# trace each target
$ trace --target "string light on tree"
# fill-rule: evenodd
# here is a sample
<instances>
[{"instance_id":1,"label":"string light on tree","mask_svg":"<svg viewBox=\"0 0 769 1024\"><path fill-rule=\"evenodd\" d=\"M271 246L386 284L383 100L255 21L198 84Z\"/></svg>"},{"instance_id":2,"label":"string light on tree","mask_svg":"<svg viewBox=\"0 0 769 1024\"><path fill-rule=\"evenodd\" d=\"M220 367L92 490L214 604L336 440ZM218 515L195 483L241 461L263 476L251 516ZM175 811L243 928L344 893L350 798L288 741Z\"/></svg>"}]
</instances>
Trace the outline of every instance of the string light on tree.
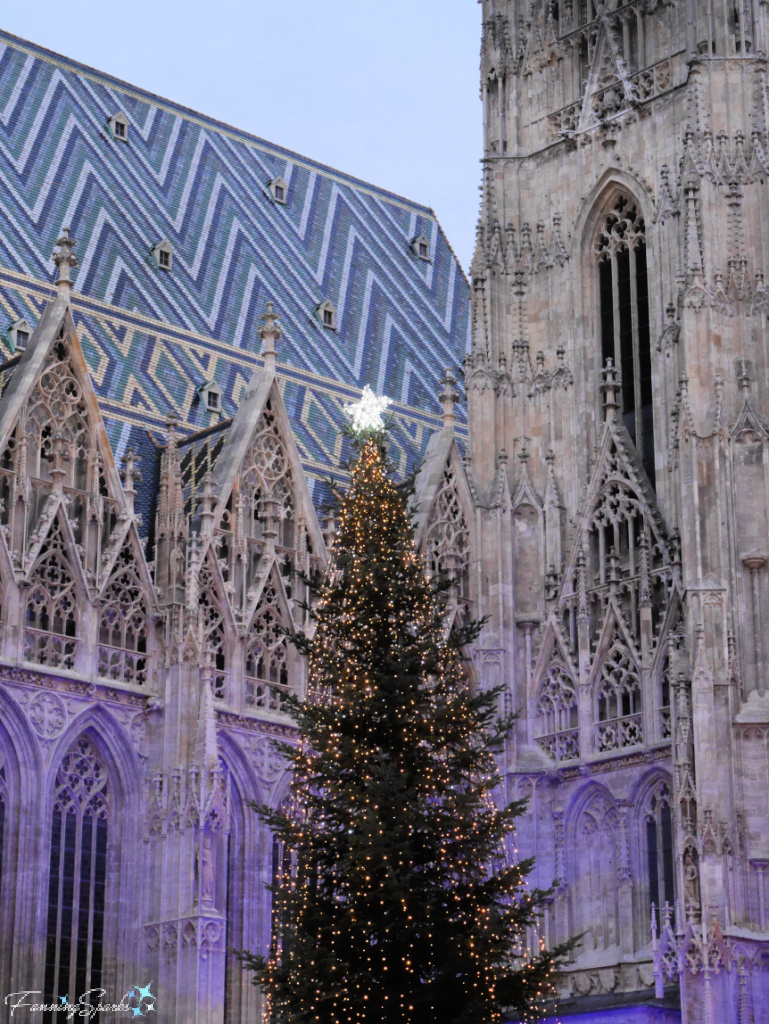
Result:
<instances>
[{"instance_id":1,"label":"string light on tree","mask_svg":"<svg viewBox=\"0 0 769 1024\"><path fill-rule=\"evenodd\" d=\"M431 581L417 552L407 508L408 490L395 484L386 455L382 414L387 402L368 390L349 412L358 453L340 509L330 563L314 612L314 638L293 637L310 658L307 700L289 704L301 735L297 748L285 748L294 772L287 809L257 808L289 854L274 894L274 942L267 958L241 954L266 992L268 1024L496 1024L511 1010L522 1019L539 1019L554 958L564 950L546 951L527 941L546 893L525 887L532 864L510 856L516 816L524 810L522 801L499 807L493 798L501 785L495 758L511 725L497 716L498 691L475 692L468 684L460 651L477 636L479 624L465 625L447 636L444 615L448 583Z\"/></svg>"}]
</instances>

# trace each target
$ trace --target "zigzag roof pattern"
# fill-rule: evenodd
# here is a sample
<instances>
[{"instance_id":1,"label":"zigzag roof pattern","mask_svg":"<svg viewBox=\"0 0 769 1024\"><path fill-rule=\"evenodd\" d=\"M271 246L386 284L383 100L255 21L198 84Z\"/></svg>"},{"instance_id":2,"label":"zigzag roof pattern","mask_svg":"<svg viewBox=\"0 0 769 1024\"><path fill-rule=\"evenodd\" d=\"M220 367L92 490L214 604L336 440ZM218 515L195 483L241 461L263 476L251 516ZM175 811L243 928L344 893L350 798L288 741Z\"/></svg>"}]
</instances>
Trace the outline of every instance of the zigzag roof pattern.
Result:
<instances>
[{"instance_id":1,"label":"zigzag roof pattern","mask_svg":"<svg viewBox=\"0 0 769 1024\"><path fill-rule=\"evenodd\" d=\"M225 414L231 415L257 361L257 322L267 300L274 300L284 331L279 357L287 371L287 407L301 406L300 393L322 413L304 412L306 438L298 438L303 458L329 466L328 419L338 427L342 415L336 390L354 398L365 383L392 396L417 422L434 411L437 383L447 365L456 371L469 342L469 288L433 211L4 33L0 32L0 309L0 332L21 316L34 324L52 291L52 248L65 223L79 243L73 303L77 324L107 419L126 424L162 422L168 412L177 412L188 431L208 427L210 420L194 394L204 379L215 378L224 391ZM174 246L172 273L158 269L149 251L164 238ZM122 110L130 122L128 143L112 139L106 120ZM312 311L324 299L336 306L336 331L324 330ZM286 206L275 203L266 183L280 175L288 185ZM409 244L419 234L430 239L431 261L420 260ZM326 438L318 444L311 421L320 416ZM408 463L423 453L426 435L406 457Z\"/></svg>"},{"instance_id":2,"label":"zigzag roof pattern","mask_svg":"<svg viewBox=\"0 0 769 1024\"><path fill-rule=\"evenodd\" d=\"M161 441L169 413L179 418L178 430L182 437L214 426L220 421L205 409L195 390L204 377L215 377L222 387L222 415L230 422L254 372L263 362L252 352L236 348L76 294L72 298L73 317L117 463L129 447L142 458L144 478L136 505L147 516L156 482L158 451L148 431ZM278 372L278 382L313 495L320 504L326 500L325 489L318 485L350 457L350 448L339 427L345 420L342 406L359 398L360 389L281 363ZM431 434L442 427L435 400L430 414L398 402L393 405L394 422L388 451L400 474L405 475L426 450ZM22 318L35 325L57 289L0 269L0 323ZM17 356L0 366L0 391L7 385L19 360ZM457 432L464 438L463 426Z\"/></svg>"}]
</instances>

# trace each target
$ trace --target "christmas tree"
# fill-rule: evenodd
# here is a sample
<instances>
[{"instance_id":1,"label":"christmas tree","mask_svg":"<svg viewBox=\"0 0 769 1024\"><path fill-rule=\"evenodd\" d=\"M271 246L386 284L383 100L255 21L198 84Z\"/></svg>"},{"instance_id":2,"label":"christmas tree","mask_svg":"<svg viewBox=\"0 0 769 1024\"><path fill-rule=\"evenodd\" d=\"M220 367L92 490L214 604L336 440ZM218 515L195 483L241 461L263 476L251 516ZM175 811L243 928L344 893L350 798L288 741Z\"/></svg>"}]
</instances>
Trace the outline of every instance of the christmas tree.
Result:
<instances>
[{"instance_id":1,"label":"christmas tree","mask_svg":"<svg viewBox=\"0 0 769 1024\"><path fill-rule=\"evenodd\" d=\"M433 1024L493 1024L507 1011L525 1020L546 993L555 952L525 948L545 892L526 890L525 879L533 864L511 857L515 817L524 809L518 802L499 809L492 794L500 782L495 757L511 722L498 719L498 692L475 692L467 683L460 649L477 635L477 625L448 632L442 611L447 583L430 579L416 551L404 492L393 483L386 457L383 432L370 425L360 436L349 490L342 499L328 571L320 587L314 639L295 638L309 653L308 699L292 703L301 738L297 748L287 749L293 771L291 795L284 812L257 808L287 850L282 877L273 894L274 934L269 957L242 956L266 992L269 1024Z\"/></svg>"}]
</instances>

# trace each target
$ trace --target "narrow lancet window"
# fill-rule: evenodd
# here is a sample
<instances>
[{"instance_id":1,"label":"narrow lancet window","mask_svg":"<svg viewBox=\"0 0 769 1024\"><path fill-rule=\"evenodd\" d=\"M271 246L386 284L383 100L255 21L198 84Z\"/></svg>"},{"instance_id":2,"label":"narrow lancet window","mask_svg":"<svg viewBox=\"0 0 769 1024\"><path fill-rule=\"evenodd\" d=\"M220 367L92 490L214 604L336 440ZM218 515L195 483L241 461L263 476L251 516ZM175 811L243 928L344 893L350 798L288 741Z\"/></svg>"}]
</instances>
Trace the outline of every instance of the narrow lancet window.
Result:
<instances>
[{"instance_id":1,"label":"narrow lancet window","mask_svg":"<svg viewBox=\"0 0 769 1024\"><path fill-rule=\"evenodd\" d=\"M675 906L672 824L670 804L671 795L669 785L665 782L661 782L656 785L647 802L645 817L646 845L650 901L658 910L666 904L670 907Z\"/></svg>"},{"instance_id":2,"label":"narrow lancet window","mask_svg":"<svg viewBox=\"0 0 769 1024\"><path fill-rule=\"evenodd\" d=\"M604 220L597 244L600 299L602 353L603 365L610 359L620 369L622 381L622 410L623 420L653 486L655 482L654 440L649 308L645 224L638 208L627 196L620 195Z\"/></svg>"}]
</instances>

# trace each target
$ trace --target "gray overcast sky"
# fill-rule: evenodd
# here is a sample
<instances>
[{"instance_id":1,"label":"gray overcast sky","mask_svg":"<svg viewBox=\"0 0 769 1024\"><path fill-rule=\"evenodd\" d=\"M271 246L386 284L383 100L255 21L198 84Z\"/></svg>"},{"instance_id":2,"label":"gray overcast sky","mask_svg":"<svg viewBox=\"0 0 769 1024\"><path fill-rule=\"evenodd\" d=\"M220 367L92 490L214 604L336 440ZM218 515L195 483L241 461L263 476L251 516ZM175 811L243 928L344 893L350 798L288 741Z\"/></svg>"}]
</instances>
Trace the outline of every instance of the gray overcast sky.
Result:
<instances>
[{"instance_id":1,"label":"gray overcast sky","mask_svg":"<svg viewBox=\"0 0 769 1024\"><path fill-rule=\"evenodd\" d=\"M21 0L4 6L0 21L4 29L175 101L434 208L465 270L471 258L478 207L482 126L478 89L480 9L475 0L276 0L133 0L128 4L110 0Z\"/></svg>"}]
</instances>

